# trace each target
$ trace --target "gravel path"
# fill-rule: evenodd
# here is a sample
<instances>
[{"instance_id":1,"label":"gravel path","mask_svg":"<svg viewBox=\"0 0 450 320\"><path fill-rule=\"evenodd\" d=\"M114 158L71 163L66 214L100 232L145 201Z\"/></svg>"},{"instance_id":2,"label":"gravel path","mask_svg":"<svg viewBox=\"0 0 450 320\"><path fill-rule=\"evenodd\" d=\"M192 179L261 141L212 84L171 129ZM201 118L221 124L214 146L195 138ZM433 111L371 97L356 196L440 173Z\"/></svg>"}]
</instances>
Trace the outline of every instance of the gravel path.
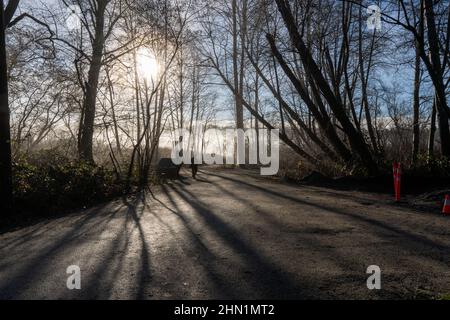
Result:
<instances>
[{"instance_id":1,"label":"gravel path","mask_svg":"<svg viewBox=\"0 0 450 320\"><path fill-rule=\"evenodd\" d=\"M430 298L450 293L450 219L437 214L416 212L406 208L392 206L387 196L284 184L274 179L264 179L239 170L211 170L200 172L198 181L187 178L157 187L135 199L119 200L91 209L0 235L0 299L265 299L331 299ZM366 270L369 265L378 265L382 271L382 290L369 291L366 286ZM81 269L81 290L68 290L66 268L77 264Z\"/></svg>"}]
</instances>

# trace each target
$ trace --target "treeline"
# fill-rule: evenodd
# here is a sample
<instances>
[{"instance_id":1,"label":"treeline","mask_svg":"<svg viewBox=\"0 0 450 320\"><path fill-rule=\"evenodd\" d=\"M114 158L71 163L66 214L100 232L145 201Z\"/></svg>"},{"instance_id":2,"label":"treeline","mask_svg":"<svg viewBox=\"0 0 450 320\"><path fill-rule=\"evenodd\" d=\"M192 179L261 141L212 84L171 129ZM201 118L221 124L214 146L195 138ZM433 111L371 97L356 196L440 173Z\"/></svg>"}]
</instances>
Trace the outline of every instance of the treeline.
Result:
<instances>
[{"instance_id":1,"label":"treeline","mask_svg":"<svg viewBox=\"0 0 450 320\"><path fill-rule=\"evenodd\" d=\"M170 136L171 132L196 120L208 123L214 116L214 95L204 83L207 72L195 50L192 26L196 11L194 1L148 0L68 0L23 2L19 0L1 1L1 41L0 162L1 212L10 212L14 201L17 209L23 201L53 195L57 202L77 203L74 199L80 199L79 204L92 202L92 195L96 195L98 201L107 196L130 191L135 187L145 187L150 181L152 167L160 155L159 141L165 131ZM91 190L100 185L98 192L81 192L83 183L87 184L84 189ZM59 197L52 191L59 183L63 196Z\"/></svg>"},{"instance_id":2,"label":"treeline","mask_svg":"<svg viewBox=\"0 0 450 320\"><path fill-rule=\"evenodd\" d=\"M284 0L264 1L260 0L224 1L216 0L207 7L202 23L208 42L202 46L201 50L211 66L235 96L236 126L240 126L244 107L254 119L255 126L280 127L282 140L297 154L313 166L324 162L338 164L346 174L375 175L386 169L391 160L401 161L412 167L433 165L435 159L443 157L443 164L450 157L449 108L448 104L449 80L450 4L444 1L379 1L379 8L366 1L332 1ZM266 99L270 99L272 114L270 120L260 111ZM371 22L375 28L370 28L367 22Z\"/></svg>"},{"instance_id":3,"label":"treeline","mask_svg":"<svg viewBox=\"0 0 450 320\"><path fill-rule=\"evenodd\" d=\"M160 156L162 140L178 143L180 138L174 136L175 128L192 128L195 121L204 121L204 127L224 125L227 115L234 118L236 128L253 127L258 133L261 128L278 128L283 143L309 166L331 174L376 175L388 169L391 161L400 161L412 168L423 170L438 166L444 174L450 170L449 90L450 50L450 5L448 1L416 0L375 1L375 8L372 1L289 0L70 0L22 2L18 0L1 1L0 42L0 183L2 195L1 212L9 212L13 203L13 191L28 180L26 176L48 176L49 172L61 172L49 178L82 174L81 182L91 176L127 191L134 185L148 185L152 166ZM56 164L36 161L40 157L67 162ZM60 157L45 157L44 153L57 153Z\"/></svg>"}]
</instances>

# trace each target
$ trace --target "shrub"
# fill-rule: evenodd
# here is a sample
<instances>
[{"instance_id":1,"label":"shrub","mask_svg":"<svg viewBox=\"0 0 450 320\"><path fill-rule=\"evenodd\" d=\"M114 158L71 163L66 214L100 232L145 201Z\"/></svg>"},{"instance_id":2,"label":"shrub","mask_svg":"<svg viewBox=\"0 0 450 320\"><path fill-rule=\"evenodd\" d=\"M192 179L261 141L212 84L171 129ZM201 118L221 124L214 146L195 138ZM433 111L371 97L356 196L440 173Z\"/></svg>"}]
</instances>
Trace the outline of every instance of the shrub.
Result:
<instances>
[{"instance_id":1,"label":"shrub","mask_svg":"<svg viewBox=\"0 0 450 320\"><path fill-rule=\"evenodd\" d=\"M14 195L15 207L20 211L30 212L42 214L51 214L63 210L79 208L97 203L123 194L123 185L116 180L113 174L110 170L87 163L75 161L59 156L53 157L52 161L43 161L44 157L37 160L23 158L16 160L13 166L13 173Z\"/></svg>"},{"instance_id":2,"label":"shrub","mask_svg":"<svg viewBox=\"0 0 450 320\"><path fill-rule=\"evenodd\" d=\"M422 176L441 177L441 178L446 177L450 177L450 159L445 157L435 158L430 158L426 155L419 155L416 166L413 170L416 175Z\"/></svg>"}]
</instances>

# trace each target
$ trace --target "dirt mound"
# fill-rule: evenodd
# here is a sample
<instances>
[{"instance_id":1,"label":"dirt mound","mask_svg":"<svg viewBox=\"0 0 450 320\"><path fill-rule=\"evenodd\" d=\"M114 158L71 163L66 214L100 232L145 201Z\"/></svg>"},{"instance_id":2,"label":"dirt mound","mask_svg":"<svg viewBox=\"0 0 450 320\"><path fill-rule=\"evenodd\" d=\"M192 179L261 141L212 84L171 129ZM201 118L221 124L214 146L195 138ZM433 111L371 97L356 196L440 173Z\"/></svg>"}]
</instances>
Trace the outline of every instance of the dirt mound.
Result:
<instances>
[{"instance_id":1,"label":"dirt mound","mask_svg":"<svg viewBox=\"0 0 450 320\"><path fill-rule=\"evenodd\" d=\"M445 189L447 190L441 190L430 192L424 194L419 196L417 199L421 201L427 201L442 202L445 197L445 195L450 195L450 189Z\"/></svg>"},{"instance_id":2,"label":"dirt mound","mask_svg":"<svg viewBox=\"0 0 450 320\"><path fill-rule=\"evenodd\" d=\"M444 203L445 195L450 194L450 189L446 189L444 190L437 190L432 192L428 192L420 195L414 198L411 202L412 206L416 208L432 212L441 212Z\"/></svg>"}]
</instances>

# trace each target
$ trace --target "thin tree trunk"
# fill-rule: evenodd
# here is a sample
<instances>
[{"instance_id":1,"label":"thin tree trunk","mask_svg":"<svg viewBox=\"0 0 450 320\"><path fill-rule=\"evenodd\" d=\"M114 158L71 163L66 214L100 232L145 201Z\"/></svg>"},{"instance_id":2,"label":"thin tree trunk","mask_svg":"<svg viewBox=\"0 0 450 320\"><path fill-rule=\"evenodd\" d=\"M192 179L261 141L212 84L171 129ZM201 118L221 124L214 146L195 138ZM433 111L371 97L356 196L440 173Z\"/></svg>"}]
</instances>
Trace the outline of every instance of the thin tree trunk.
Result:
<instances>
[{"instance_id":1,"label":"thin tree trunk","mask_svg":"<svg viewBox=\"0 0 450 320\"><path fill-rule=\"evenodd\" d=\"M256 77L255 82L255 101L254 108L256 113L259 114L259 74L257 73L255 77ZM255 124L254 122L255 127L256 137L256 148L258 157L259 159L259 150L260 146L259 139L260 134L259 129L259 123L257 118L255 117L254 116ZM283 131L284 133L284 128Z\"/></svg>"},{"instance_id":2,"label":"thin tree trunk","mask_svg":"<svg viewBox=\"0 0 450 320\"><path fill-rule=\"evenodd\" d=\"M278 74L275 57L273 57L273 61L274 69L276 84L276 91L278 96L281 96L281 92L280 87ZM282 104L280 100L279 102L279 108L281 123L281 128L283 133L285 133L285 125L283 111Z\"/></svg>"},{"instance_id":3,"label":"thin tree trunk","mask_svg":"<svg viewBox=\"0 0 450 320\"><path fill-rule=\"evenodd\" d=\"M429 161L433 159L434 157L434 144L436 128L436 107L437 109L436 102L436 98L434 98L433 103L431 116L430 125L430 130L428 144L428 159Z\"/></svg>"},{"instance_id":4,"label":"thin tree trunk","mask_svg":"<svg viewBox=\"0 0 450 320\"><path fill-rule=\"evenodd\" d=\"M110 106L112 114L113 126L117 152L118 152L122 160L123 158L122 150L120 143L119 131L116 114L115 112L115 108L113 100L114 98L114 91L113 84L111 80L109 70L107 70L106 75L107 75L108 83L108 87L110 102Z\"/></svg>"},{"instance_id":5,"label":"thin tree trunk","mask_svg":"<svg viewBox=\"0 0 450 320\"><path fill-rule=\"evenodd\" d=\"M413 140L412 163L414 167L416 164L419 151L420 135L419 117L420 101L420 91L421 73L420 69L421 65L420 61L420 55L417 49L416 50L415 68L414 91L413 114Z\"/></svg>"},{"instance_id":6,"label":"thin tree trunk","mask_svg":"<svg viewBox=\"0 0 450 320\"><path fill-rule=\"evenodd\" d=\"M136 50L133 50L133 56L132 54L133 59L134 77L134 89L135 99L136 121L136 141L140 140L141 134L141 121L140 116L142 112L143 121L145 124L144 113L143 109L141 113L141 105L142 101L141 97L139 80L139 75L137 61L137 55ZM136 176L140 178L141 164L141 146L140 144L136 146L137 159L138 159ZM146 84L145 86L145 90L148 90Z\"/></svg>"}]
</instances>

